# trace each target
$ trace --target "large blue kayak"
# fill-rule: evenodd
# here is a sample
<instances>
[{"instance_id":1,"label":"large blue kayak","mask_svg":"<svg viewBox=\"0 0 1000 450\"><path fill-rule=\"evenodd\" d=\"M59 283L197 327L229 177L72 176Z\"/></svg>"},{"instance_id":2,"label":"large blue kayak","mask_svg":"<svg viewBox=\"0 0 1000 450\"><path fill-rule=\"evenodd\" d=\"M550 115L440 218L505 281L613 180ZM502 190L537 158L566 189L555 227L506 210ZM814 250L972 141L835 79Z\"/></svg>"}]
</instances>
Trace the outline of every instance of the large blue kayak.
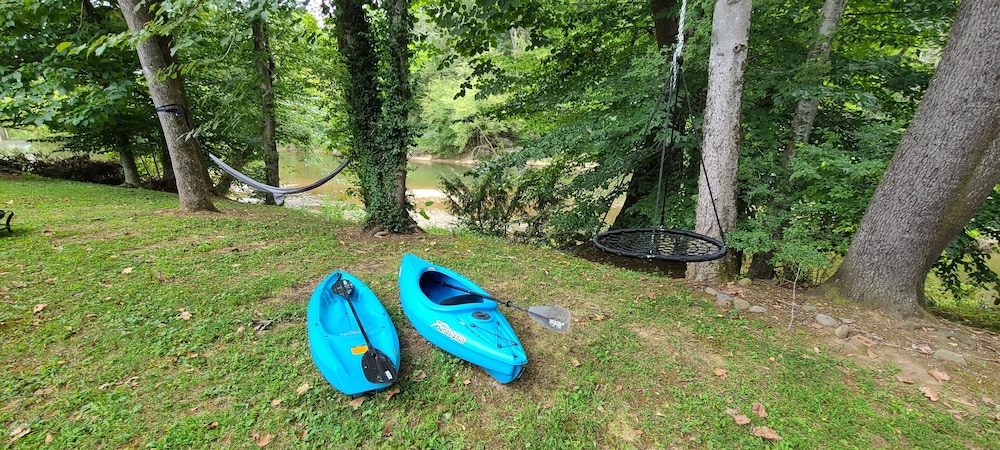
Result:
<instances>
[{"instance_id":1,"label":"large blue kayak","mask_svg":"<svg viewBox=\"0 0 1000 450\"><path fill-rule=\"evenodd\" d=\"M331 385L344 394L354 396L385 389L392 383L373 383L366 378L362 365L362 356L369 350L354 314L346 302L351 301L373 347L386 355L398 371L400 360L400 349L397 331L383 305L371 290L359 279L344 271L336 271L325 278L315 289L308 305L307 316L309 343L312 359L321 373ZM354 285L347 299L342 292L334 293L333 285L343 278Z\"/></svg>"},{"instance_id":2,"label":"large blue kayak","mask_svg":"<svg viewBox=\"0 0 1000 450\"><path fill-rule=\"evenodd\" d=\"M463 276L451 270L428 262L411 254L405 254L402 260L398 279L402 309L416 330L427 340L443 350L480 367L502 383L509 383L520 375L527 360L523 347L507 320L499 311L497 302L464 291L487 295L485 291Z\"/></svg>"}]
</instances>

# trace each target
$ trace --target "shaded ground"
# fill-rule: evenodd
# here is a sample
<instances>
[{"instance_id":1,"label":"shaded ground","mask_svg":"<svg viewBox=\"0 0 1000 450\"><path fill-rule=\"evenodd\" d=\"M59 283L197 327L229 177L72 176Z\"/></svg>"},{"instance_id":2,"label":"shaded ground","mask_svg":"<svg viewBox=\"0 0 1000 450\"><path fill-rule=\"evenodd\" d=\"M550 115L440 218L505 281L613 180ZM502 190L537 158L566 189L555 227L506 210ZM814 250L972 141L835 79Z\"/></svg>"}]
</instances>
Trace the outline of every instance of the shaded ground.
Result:
<instances>
[{"instance_id":1,"label":"shaded ground","mask_svg":"<svg viewBox=\"0 0 1000 450\"><path fill-rule=\"evenodd\" d=\"M566 253L591 261L598 263L611 265L639 272L659 274L672 278L684 278L687 264L683 263L653 260L642 260L614 255L597 249L592 242L588 242L566 251Z\"/></svg>"},{"instance_id":2,"label":"shaded ground","mask_svg":"<svg viewBox=\"0 0 1000 450\"><path fill-rule=\"evenodd\" d=\"M934 317L900 321L880 312L853 305L833 303L818 293L796 288L790 283L779 285L771 279L711 286L683 281L686 264L660 261L645 261L608 254L587 243L567 253L592 261L647 273L656 273L675 278L707 301L715 302L721 314L735 310L734 303L737 299L745 300L751 305L763 307L766 311L755 313L744 311L739 313L756 318L779 330L803 332L815 345L817 349L851 358L869 366L894 365L900 369L899 382L917 387L938 387L950 393L943 399L946 405L950 401L968 405L979 402L987 406L1000 406L993 398L974 398L962 384L991 385L989 391L1000 392L1000 380L993 376L1000 368L1000 334L963 325ZM836 320L836 325L824 326L815 320L820 313ZM932 374L946 372L952 380L940 380ZM719 302L719 294L731 299ZM835 333L839 327L842 338Z\"/></svg>"},{"instance_id":3,"label":"shaded ground","mask_svg":"<svg viewBox=\"0 0 1000 450\"><path fill-rule=\"evenodd\" d=\"M715 286L688 282L677 279L706 302L714 302L720 314L738 314L759 320L776 331L798 334L813 346L812 351L851 359L865 367L899 370L895 378L901 388L910 389L932 402L940 402L957 420L983 410L1000 424L1000 376L1000 334L929 316L919 319L897 320L884 313L853 305L832 302L816 292L797 288L790 283L779 285L771 280L759 280ZM586 259L639 271L661 273L676 277L683 277L683 264L641 261L606 254L591 247L579 249L576 254ZM738 299L762 308L763 312L736 311L734 304ZM834 319L836 324L822 325L816 319L821 314Z\"/></svg>"}]
</instances>

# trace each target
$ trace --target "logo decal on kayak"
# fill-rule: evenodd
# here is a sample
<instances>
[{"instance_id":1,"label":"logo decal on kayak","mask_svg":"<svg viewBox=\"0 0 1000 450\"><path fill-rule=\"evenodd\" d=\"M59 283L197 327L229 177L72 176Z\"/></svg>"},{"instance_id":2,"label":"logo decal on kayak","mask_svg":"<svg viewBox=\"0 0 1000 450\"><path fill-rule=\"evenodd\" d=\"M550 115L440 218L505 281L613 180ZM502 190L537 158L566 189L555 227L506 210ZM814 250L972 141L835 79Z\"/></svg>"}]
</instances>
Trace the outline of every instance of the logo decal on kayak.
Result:
<instances>
[{"instance_id":1,"label":"logo decal on kayak","mask_svg":"<svg viewBox=\"0 0 1000 450\"><path fill-rule=\"evenodd\" d=\"M467 338L463 335L453 330L445 323L439 320L438 319L435 323L431 324L431 327L435 328L441 333L460 344L464 344L466 342Z\"/></svg>"}]
</instances>

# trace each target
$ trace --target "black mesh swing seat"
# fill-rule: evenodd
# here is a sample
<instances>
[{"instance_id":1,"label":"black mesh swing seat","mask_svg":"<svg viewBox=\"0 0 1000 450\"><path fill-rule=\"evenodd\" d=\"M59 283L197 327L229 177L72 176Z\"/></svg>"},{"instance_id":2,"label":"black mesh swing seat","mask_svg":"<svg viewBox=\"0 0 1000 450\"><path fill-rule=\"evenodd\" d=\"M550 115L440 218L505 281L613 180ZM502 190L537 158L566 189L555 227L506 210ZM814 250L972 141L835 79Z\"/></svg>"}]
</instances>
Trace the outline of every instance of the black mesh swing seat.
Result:
<instances>
[{"instance_id":1,"label":"black mesh swing seat","mask_svg":"<svg viewBox=\"0 0 1000 450\"><path fill-rule=\"evenodd\" d=\"M667 147L675 143L674 139L677 128L670 123L670 112L667 113L667 122L661 129L670 135L661 140L659 169L656 190L656 215L659 219L659 226L608 230L596 234L593 239L596 249L619 256L640 259L688 263L712 261L722 258L727 252L723 230L709 180L709 176L703 157L698 159L720 239L690 231L664 227L665 207L664 180ZM690 99L682 74L680 53L676 51L671 67L671 75L670 82L664 84L664 90L646 126L646 130L651 130L651 125L657 110L662 110L661 106L672 102L676 105L680 99L676 86L678 82L683 86L689 115L693 115ZM611 190L614 195L625 191L621 188L625 178L619 180L619 186Z\"/></svg>"},{"instance_id":2,"label":"black mesh swing seat","mask_svg":"<svg viewBox=\"0 0 1000 450\"><path fill-rule=\"evenodd\" d=\"M647 227L611 230L598 234L593 241L596 247L602 251L620 256L641 259L647 259L678 262L701 262L715 260L725 255L727 248L723 242L714 238L689 231L666 228Z\"/></svg>"}]
</instances>

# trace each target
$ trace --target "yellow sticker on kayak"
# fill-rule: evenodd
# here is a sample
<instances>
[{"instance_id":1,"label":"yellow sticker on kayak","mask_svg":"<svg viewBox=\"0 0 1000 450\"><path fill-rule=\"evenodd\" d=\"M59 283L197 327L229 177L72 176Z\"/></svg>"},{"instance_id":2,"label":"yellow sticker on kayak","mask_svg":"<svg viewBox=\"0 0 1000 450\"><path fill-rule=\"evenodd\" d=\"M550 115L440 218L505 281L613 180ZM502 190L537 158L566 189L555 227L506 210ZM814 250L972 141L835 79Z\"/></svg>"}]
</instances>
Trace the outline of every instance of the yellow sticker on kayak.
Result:
<instances>
[{"instance_id":1,"label":"yellow sticker on kayak","mask_svg":"<svg viewBox=\"0 0 1000 450\"><path fill-rule=\"evenodd\" d=\"M351 348L351 351L353 355L359 355L363 354L368 351L368 346L366 345L359 345L361 346L356 346Z\"/></svg>"}]
</instances>

